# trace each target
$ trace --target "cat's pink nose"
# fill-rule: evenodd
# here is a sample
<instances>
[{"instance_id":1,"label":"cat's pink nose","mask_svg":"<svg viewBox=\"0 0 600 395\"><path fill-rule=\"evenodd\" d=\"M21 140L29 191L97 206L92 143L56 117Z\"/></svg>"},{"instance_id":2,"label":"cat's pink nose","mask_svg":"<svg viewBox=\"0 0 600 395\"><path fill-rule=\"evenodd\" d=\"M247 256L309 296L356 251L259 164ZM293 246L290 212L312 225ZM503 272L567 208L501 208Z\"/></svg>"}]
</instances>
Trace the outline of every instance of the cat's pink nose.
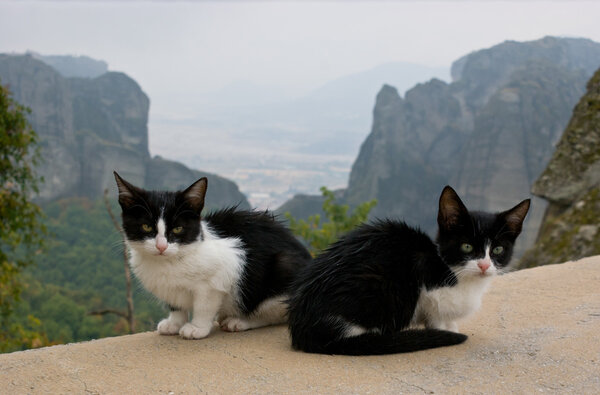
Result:
<instances>
[{"instance_id":1,"label":"cat's pink nose","mask_svg":"<svg viewBox=\"0 0 600 395\"><path fill-rule=\"evenodd\" d=\"M490 266L490 262L480 261L477 265L480 269L482 273L485 273L488 269Z\"/></svg>"},{"instance_id":2,"label":"cat's pink nose","mask_svg":"<svg viewBox=\"0 0 600 395\"><path fill-rule=\"evenodd\" d=\"M168 245L167 239L164 237L158 236L156 239L156 247L159 251L161 255L166 249L167 249Z\"/></svg>"}]
</instances>

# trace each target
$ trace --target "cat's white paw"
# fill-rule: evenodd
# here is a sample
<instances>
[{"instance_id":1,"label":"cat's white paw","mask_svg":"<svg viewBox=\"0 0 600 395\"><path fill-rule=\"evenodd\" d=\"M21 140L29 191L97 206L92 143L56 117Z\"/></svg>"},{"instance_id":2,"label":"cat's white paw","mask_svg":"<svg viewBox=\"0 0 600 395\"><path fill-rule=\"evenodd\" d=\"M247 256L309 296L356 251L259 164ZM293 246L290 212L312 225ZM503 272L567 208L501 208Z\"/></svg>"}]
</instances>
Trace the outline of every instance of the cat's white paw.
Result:
<instances>
[{"instance_id":1,"label":"cat's white paw","mask_svg":"<svg viewBox=\"0 0 600 395\"><path fill-rule=\"evenodd\" d=\"M457 323L453 321L454 322L449 322L447 325L447 330L457 333L459 333L458 323L457 325Z\"/></svg>"},{"instance_id":2,"label":"cat's white paw","mask_svg":"<svg viewBox=\"0 0 600 395\"><path fill-rule=\"evenodd\" d=\"M227 317L220 323L221 329L225 331L232 332L244 331L252 328L248 321L242 319L237 317Z\"/></svg>"},{"instance_id":3,"label":"cat's white paw","mask_svg":"<svg viewBox=\"0 0 600 395\"><path fill-rule=\"evenodd\" d=\"M454 321L450 321L442 322L444 321L440 321L438 322L431 322L425 327L434 329L445 330L454 332L459 333L459 331L458 324Z\"/></svg>"},{"instance_id":4,"label":"cat's white paw","mask_svg":"<svg viewBox=\"0 0 600 395\"><path fill-rule=\"evenodd\" d=\"M168 318L160 321L157 327L158 334L163 335L176 335L178 334L180 330L182 325L174 322L170 320Z\"/></svg>"},{"instance_id":5,"label":"cat's white paw","mask_svg":"<svg viewBox=\"0 0 600 395\"><path fill-rule=\"evenodd\" d=\"M429 321L425 323L425 327L429 329L447 330L447 327L445 322L441 321Z\"/></svg>"},{"instance_id":6,"label":"cat's white paw","mask_svg":"<svg viewBox=\"0 0 600 395\"><path fill-rule=\"evenodd\" d=\"M210 332L212 327L211 325L201 326L197 326L191 323L186 323L179 331L180 336L186 339L201 339L207 336Z\"/></svg>"}]
</instances>

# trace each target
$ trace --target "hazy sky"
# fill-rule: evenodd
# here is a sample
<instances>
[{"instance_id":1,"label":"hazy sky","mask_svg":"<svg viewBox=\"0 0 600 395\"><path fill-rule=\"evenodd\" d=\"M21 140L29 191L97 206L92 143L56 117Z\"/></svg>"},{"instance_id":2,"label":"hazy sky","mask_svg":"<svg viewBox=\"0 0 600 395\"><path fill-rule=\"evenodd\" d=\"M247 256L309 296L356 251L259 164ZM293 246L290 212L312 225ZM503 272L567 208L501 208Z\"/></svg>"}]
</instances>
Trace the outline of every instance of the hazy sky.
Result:
<instances>
[{"instance_id":1,"label":"hazy sky","mask_svg":"<svg viewBox=\"0 0 600 395\"><path fill-rule=\"evenodd\" d=\"M508 40L530 40L549 35L587 37L600 42L600 2L555 1L507 2L465 1L371 2L185 2L169 3L156 1L108 2L1 1L0 6L0 52L21 52L31 50L44 54L71 54L86 55L107 61L111 69L125 72L137 80L152 100L154 111L166 111L176 98L182 99L221 88L235 81L248 81L261 85L277 87L293 94L300 94L334 78L370 68L389 61L405 61L432 66L449 66L452 61L469 52Z\"/></svg>"}]
</instances>

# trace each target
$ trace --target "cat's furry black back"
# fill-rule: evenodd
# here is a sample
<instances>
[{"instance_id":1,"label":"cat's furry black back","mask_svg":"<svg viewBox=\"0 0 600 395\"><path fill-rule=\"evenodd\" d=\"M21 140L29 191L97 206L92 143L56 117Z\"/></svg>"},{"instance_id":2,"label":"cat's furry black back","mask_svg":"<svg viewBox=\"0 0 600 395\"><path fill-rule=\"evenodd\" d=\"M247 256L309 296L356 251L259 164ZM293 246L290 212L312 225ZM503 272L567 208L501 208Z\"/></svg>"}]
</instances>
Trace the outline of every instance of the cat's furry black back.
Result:
<instances>
[{"instance_id":1,"label":"cat's furry black back","mask_svg":"<svg viewBox=\"0 0 600 395\"><path fill-rule=\"evenodd\" d=\"M208 225L221 237L238 237L242 241L246 254L246 264L240 280L241 301L243 312L249 315L263 301L273 296L287 292L287 288L300 268L310 261L311 257L305 247L268 211L242 211L235 208L229 208L209 213L204 219Z\"/></svg>"}]
</instances>

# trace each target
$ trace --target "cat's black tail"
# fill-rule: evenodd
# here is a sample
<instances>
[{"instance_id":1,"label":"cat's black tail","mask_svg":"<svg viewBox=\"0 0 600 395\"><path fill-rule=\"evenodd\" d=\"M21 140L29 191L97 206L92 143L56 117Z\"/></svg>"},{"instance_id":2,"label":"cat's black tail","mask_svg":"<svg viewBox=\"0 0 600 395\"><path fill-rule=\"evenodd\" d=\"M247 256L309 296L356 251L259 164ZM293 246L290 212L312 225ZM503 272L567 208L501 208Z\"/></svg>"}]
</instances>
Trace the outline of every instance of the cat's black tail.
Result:
<instances>
[{"instance_id":1,"label":"cat's black tail","mask_svg":"<svg viewBox=\"0 0 600 395\"><path fill-rule=\"evenodd\" d=\"M368 333L358 336L345 338L329 342L325 344L295 344L295 348L311 353L347 355L378 355L411 352L428 349L459 344L464 342L468 337L467 335L443 330L431 329L415 329L413 330L403 330L390 335L384 335L373 333Z\"/></svg>"}]
</instances>

